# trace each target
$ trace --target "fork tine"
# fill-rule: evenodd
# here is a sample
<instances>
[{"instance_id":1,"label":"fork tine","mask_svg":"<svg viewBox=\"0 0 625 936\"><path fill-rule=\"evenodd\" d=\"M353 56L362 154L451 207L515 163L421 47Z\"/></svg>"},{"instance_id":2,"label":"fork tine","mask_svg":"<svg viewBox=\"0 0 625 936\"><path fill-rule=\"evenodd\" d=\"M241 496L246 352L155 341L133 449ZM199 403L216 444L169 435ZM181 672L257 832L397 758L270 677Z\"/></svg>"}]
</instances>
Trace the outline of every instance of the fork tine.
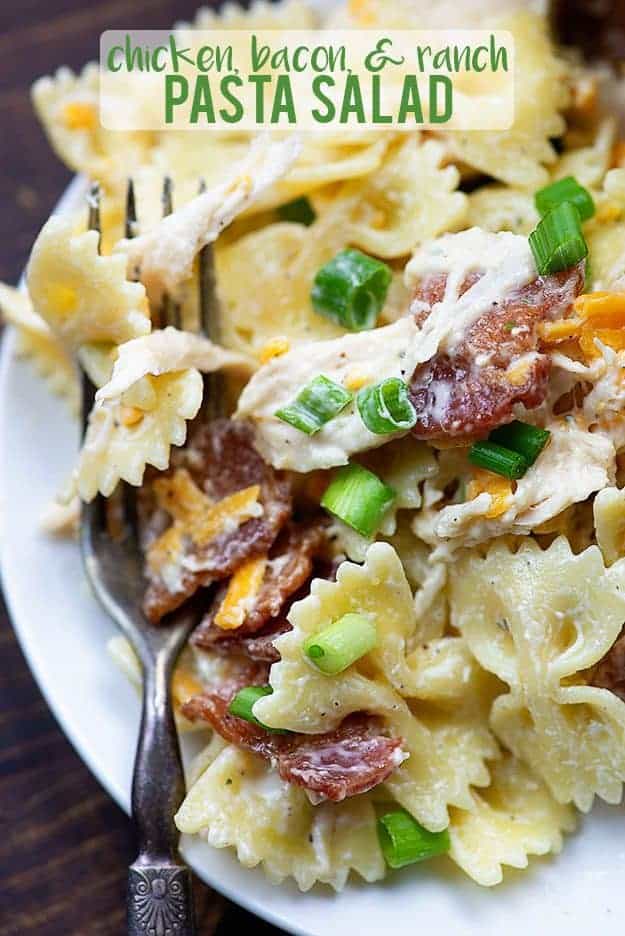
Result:
<instances>
[{"instance_id":1,"label":"fork tine","mask_svg":"<svg viewBox=\"0 0 625 936\"><path fill-rule=\"evenodd\" d=\"M172 184L172 180L170 176L166 175L163 181L163 187L161 196L163 217L165 217L172 213L173 209L173 205L172 192L173 188Z\"/></svg>"},{"instance_id":2,"label":"fork tine","mask_svg":"<svg viewBox=\"0 0 625 936\"><path fill-rule=\"evenodd\" d=\"M133 177L129 177L127 185L124 226L126 239L131 239L135 237L137 233L137 224L136 203ZM121 499L126 525L131 529L136 529L137 513L137 508L136 489L126 482L120 483L121 491Z\"/></svg>"},{"instance_id":3,"label":"fork tine","mask_svg":"<svg viewBox=\"0 0 625 936\"><path fill-rule=\"evenodd\" d=\"M221 342L220 311L220 306L218 298L213 245L206 245L200 251L198 259L198 273L200 334L216 343ZM202 409L202 417L208 420L216 418L224 414L224 401L225 384L222 375L217 372L204 375L204 391ZM207 187L202 179L199 189L200 194L204 192Z\"/></svg>"},{"instance_id":4,"label":"fork tine","mask_svg":"<svg viewBox=\"0 0 625 936\"><path fill-rule=\"evenodd\" d=\"M101 219L100 214L101 194L99 182L93 182L90 186L87 197L88 209L88 230L97 230L99 237L101 234Z\"/></svg>"},{"instance_id":5,"label":"fork tine","mask_svg":"<svg viewBox=\"0 0 625 936\"><path fill-rule=\"evenodd\" d=\"M88 212L88 229L97 231L100 240L101 239L101 215L100 211L101 195L99 183L95 182L90 185L87 196ZM87 428L88 418L94 403L96 389L90 380L87 374L83 370L82 375L82 384L81 391L82 399L81 403L82 407L81 417L83 438ZM98 243L98 252L100 248L100 241Z\"/></svg>"},{"instance_id":6,"label":"fork tine","mask_svg":"<svg viewBox=\"0 0 625 936\"><path fill-rule=\"evenodd\" d=\"M128 240L134 238L136 234L136 225L137 221L134 185L133 179L129 177L127 185L125 217L124 227L125 229L125 236Z\"/></svg>"},{"instance_id":7,"label":"fork tine","mask_svg":"<svg viewBox=\"0 0 625 936\"><path fill-rule=\"evenodd\" d=\"M93 182L90 186L87 194L88 216L87 225L89 230L95 230L98 234L98 252L100 251L101 233L101 192L99 183ZM87 431L89 416L94 405L96 389L85 370L81 369L81 425L83 441ZM90 525L102 527L104 523L105 513L104 500L100 494L90 503L81 503L81 534Z\"/></svg>"},{"instance_id":8,"label":"fork tine","mask_svg":"<svg viewBox=\"0 0 625 936\"><path fill-rule=\"evenodd\" d=\"M167 293L163 296L161 307L157 313L156 327L162 328L168 325L172 325L179 330L182 326L181 321L181 311L180 304L172 300L171 296ZM164 177L161 198L163 218L169 215L173 212L173 199L172 194L173 190L172 179L168 175Z\"/></svg>"}]
</instances>

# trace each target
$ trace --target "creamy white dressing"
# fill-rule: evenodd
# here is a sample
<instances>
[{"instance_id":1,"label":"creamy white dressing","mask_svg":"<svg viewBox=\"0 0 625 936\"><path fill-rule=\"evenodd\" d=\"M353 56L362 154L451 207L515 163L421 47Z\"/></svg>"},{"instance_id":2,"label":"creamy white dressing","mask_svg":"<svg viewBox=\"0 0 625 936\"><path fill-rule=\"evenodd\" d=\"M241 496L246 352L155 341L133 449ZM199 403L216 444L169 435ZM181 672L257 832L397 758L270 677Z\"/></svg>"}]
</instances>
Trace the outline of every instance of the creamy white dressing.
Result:
<instances>
[{"instance_id":1,"label":"creamy white dressing","mask_svg":"<svg viewBox=\"0 0 625 936\"><path fill-rule=\"evenodd\" d=\"M405 281L408 289L414 289L420 281L437 274L447 276L445 292L442 301L434 305L422 328L422 362L428 360L439 350L452 352L476 320L512 293L536 279L537 272L527 238L507 232L493 233L475 227L459 233L445 235L429 243L416 252L405 268ZM463 294L459 294L465 280L473 273L480 273L480 279ZM412 307L417 311L423 304L419 302Z\"/></svg>"},{"instance_id":2,"label":"creamy white dressing","mask_svg":"<svg viewBox=\"0 0 625 936\"><path fill-rule=\"evenodd\" d=\"M474 321L514 291L534 280L537 274L526 238L508 233L493 233L475 229L438 238L417 252L406 268L407 285L433 274L446 274L447 284L444 300L434 305L428 319L418 328L411 313L388 326L327 341L304 344L271 361L256 373L241 395L237 415L255 422L257 445L263 457L275 467L303 472L346 464L351 454L381 446L398 435L375 435L365 427L353 403L315 435L308 436L278 419L274 412L292 402L308 381L321 374L342 385L355 370L372 383L393 377L409 380L418 365L427 361L442 349L451 350ZM482 278L460 298L458 293L467 276L478 270ZM442 415L449 398L450 389L442 384L435 405Z\"/></svg>"}]
</instances>

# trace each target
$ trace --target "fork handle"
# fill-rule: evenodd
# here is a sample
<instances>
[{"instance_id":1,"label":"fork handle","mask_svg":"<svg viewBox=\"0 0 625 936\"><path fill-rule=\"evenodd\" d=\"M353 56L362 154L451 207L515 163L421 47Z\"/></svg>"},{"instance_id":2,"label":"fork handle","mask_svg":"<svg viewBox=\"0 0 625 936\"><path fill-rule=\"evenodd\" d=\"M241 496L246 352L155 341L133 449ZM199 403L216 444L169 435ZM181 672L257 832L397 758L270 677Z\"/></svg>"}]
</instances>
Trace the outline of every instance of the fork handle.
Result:
<instances>
[{"instance_id":1,"label":"fork handle","mask_svg":"<svg viewBox=\"0 0 625 936\"><path fill-rule=\"evenodd\" d=\"M184 779L177 736L169 693L169 681L174 661L157 655L144 665L142 717L134 769L132 792L132 810L139 846L138 858L129 869L128 888L128 936L196 936L190 872L179 857L177 851L178 836L173 817L184 797Z\"/></svg>"},{"instance_id":2,"label":"fork handle","mask_svg":"<svg viewBox=\"0 0 625 936\"><path fill-rule=\"evenodd\" d=\"M127 901L128 936L147 936L151 934L166 936L196 936L190 871L185 866L173 863L159 864L140 864L138 860L129 868Z\"/></svg>"}]
</instances>

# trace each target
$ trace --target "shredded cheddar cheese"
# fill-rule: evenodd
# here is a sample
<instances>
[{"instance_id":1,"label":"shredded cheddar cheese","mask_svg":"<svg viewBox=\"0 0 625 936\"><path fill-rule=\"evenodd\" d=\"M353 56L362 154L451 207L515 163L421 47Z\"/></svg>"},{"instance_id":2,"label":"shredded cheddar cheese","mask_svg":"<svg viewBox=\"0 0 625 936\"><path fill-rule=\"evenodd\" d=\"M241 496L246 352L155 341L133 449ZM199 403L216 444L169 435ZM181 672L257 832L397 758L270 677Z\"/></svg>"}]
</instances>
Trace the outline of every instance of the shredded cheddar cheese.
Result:
<instances>
[{"instance_id":1,"label":"shredded cheddar cheese","mask_svg":"<svg viewBox=\"0 0 625 936\"><path fill-rule=\"evenodd\" d=\"M251 558L244 562L236 571L230 580L226 594L215 617L215 625L224 630L233 630L241 626L257 595L263 580L268 559L264 556L257 558Z\"/></svg>"},{"instance_id":2,"label":"shredded cheddar cheese","mask_svg":"<svg viewBox=\"0 0 625 936\"><path fill-rule=\"evenodd\" d=\"M278 336L268 341L261 349L259 355L260 362L264 364L275 358L287 353L290 349L290 343L286 337Z\"/></svg>"},{"instance_id":3,"label":"shredded cheddar cheese","mask_svg":"<svg viewBox=\"0 0 625 936\"><path fill-rule=\"evenodd\" d=\"M143 419L145 413L140 409L133 406L126 406L122 405L120 411L120 419L123 425L129 428L140 423Z\"/></svg>"},{"instance_id":4,"label":"shredded cheddar cheese","mask_svg":"<svg viewBox=\"0 0 625 936\"><path fill-rule=\"evenodd\" d=\"M530 366L530 359L524 358L511 363L506 372L506 377L509 383L514 386L521 386L526 380Z\"/></svg>"},{"instance_id":5,"label":"shredded cheddar cheese","mask_svg":"<svg viewBox=\"0 0 625 936\"><path fill-rule=\"evenodd\" d=\"M625 324L625 293L595 292L579 296L574 303L574 308L582 323L591 325L595 328L622 328Z\"/></svg>"},{"instance_id":6,"label":"shredded cheddar cheese","mask_svg":"<svg viewBox=\"0 0 625 936\"><path fill-rule=\"evenodd\" d=\"M156 479L153 486L153 490L159 507L167 511L175 521L183 523L189 522L193 515L210 510L214 503L195 483L186 469L179 469L172 475Z\"/></svg>"},{"instance_id":7,"label":"shredded cheddar cheese","mask_svg":"<svg viewBox=\"0 0 625 936\"><path fill-rule=\"evenodd\" d=\"M369 377L356 369L353 369L348 373L344 382L344 385L346 389L352 392L356 392L369 382Z\"/></svg>"},{"instance_id":8,"label":"shredded cheddar cheese","mask_svg":"<svg viewBox=\"0 0 625 936\"><path fill-rule=\"evenodd\" d=\"M550 323L543 323L540 329L541 338L547 343L556 343L574 338L579 342L579 346L586 358L593 359L601 353L596 345L596 339L615 350L625 350L625 293L596 292L580 295L574 302L575 317Z\"/></svg>"},{"instance_id":9,"label":"shredded cheddar cheese","mask_svg":"<svg viewBox=\"0 0 625 936\"><path fill-rule=\"evenodd\" d=\"M369 0L349 0L348 5L349 14L356 20L359 25L366 26L370 26L375 25L376 19L375 15L370 6Z\"/></svg>"},{"instance_id":10,"label":"shredded cheddar cheese","mask_svg":"<svg viewBox=\"0 0 625 936\"><path fill-rule=\"evenodd\" d=\"M386 227L388 223L388 219L387 214L383 209L377 209L374 213L371 219L371 224L374 229L380 230Z\"/></svg>"},{"instance_id":11,"label":"shredded cheddar cheese","mask_svg":"<svg viewBox=\"0 0 625 936\"><path fill-rule=\"evenodd\" d=\"M597 339L603 344L617 351L625 349L625 330L621 329L596 329L584 328L579 339L580 346L585 356L589 359L597 357L601 354L595 342Z\"/></svg>"},{"instance_id":12,"label":"shredded cheddar cheese","mask_svg":"<svg viewBox=\"0 0 625 936\"><path fill-rule=\"evenodd\" d=\"M597 209L595 216L595 220L604 223L608 223L616 221L621 217L622 211L621 207L615 202L606 202Z\"/></svg>"},{"instance_id":13,"label":"shredded cheddar cheese","mask_svg":"<svg viewBox=\"0 0 625 936\"><path fill-rule=\"evenodd\" d=\"M578 337L580 329L580 323L578 319L563 319L552 322L544 322L540 324L538 329L540 337L547 343L556 343Z\"/></svg>"},{"instance_id":14,"label":"shredded cheddar cheese","mask_svg":"<svg viewBox=\"0 0 625 936\"><path fill-rule=\"evenodd\" d=\"M254 509L258 504L258 498L260 491L260 485L253 485L247 488L240 490L218 502L204 516L193 522L192 527L192 537L198 545L204 545L226 530L230 526L237 526L254 515Z\"/></svg>"},{"instance_id":15,"label":"shredded cheddar cheese","mask_svg":"<svg viewBox=\"0 0 625 936\"><path fill-rule=\"evenodd\" d=\"M74 101L66 104L63 110L63 120L66 127L71 130L91 130L95 128L97 124L97 117L95 109L93 105L85 102Z\"/></svg>"},{"instance_id":16,"label":"shredded cheddar cheese","mask_svg":"<svg viewBox=\"0 0 625 936\"><path fill-rule=\"evenodd\" d=\"M190 539L198 547L204 546L229 529L236 528L262 509L258 503L260 485L254 485L236 492L216 502L212 501L195 483L186 469L178 469L172 476L157 479L153 484L158 507L167 511L173 519L173 524L150 546L147 559L149 567L156 572L176 562L182 551L184 539Z\"/></svg>"},{"instance_id":17,"label":"shredded cheddar cheese","mask_svg":"<svg viewBox=\"0 0 625 936\"><path fill-rule=\"evenodd\" d=\"M472 500L482 493L488 493L491 497L491 505L486 514L486 518L493 519L503 514L508 508L512 494L512 486L510 480L483 469L476 469L473 478L467 486L467 499Z\"/></svg>"},{"instance_id":18,"label":"shredded cheddar cheese","mask_svg":"<svg viewBox=\"0 0 625 936\"><path fill-rule=\"evenodd\" d=\"M78 304L78 298L75 290L71 287L57 282L48 284L48 297L50 302L54 307L56 312L59 317L67 317L74 313Z\"/></svg>"},{"instance_id":19,"label":"shredded cheddar cheese","mask_svg":"<svg viewBox=\"0 0 625 936\"><path fill-rule=\"evenodd\" d=\"M173 701L176 706L181 706L191 698L203 692L203 686L199 681L186 667L178 666L175 670L172 679L171 689Z\"/></svg>"},{"instance_id":20,"label":"shredded cheddar cheese","mask_svg":"<svg viewBox=\"0 0 625 936\"><path fill-rule=\"evenodd\" d=\"M586 357L591 359L598 356L600 352L595 343L595 339L616 350L621 350L625 348L625 294L602 292L596 292L577 297L574 306L581 322L579 341L582 350Z\"/></svg>"}]
</instances>

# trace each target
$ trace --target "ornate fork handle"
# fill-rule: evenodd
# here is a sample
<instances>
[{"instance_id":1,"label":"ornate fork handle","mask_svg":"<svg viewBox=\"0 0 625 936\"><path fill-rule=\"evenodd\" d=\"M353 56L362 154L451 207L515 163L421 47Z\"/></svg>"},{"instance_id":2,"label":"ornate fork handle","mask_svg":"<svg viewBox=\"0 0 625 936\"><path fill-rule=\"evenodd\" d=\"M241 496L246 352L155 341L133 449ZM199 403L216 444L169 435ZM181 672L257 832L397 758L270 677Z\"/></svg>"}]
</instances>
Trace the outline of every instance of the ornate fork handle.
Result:
<instances>
[{"instance_id":1,"label":"ornate fork handle","mask_svg":"<svg viewBox=\"0 0 625 936\"><path fill-rule=\"evenodd\" d=\"M184 796L184 780L176 731L168 689L172 655L157 654L153 665L144 667L143 706L141 726L133 776L132 807L139 845L139 855L129 870L128 885L128 936L196 936L190 872L177 857L178 832L172 819Z\"/></svg>"},{"instance_id":2,"label":"ornate fork handle","mask_svg":"<svg viewBox=\"0 0 625 936\"><path fill-rule=\"evenodd\" d=\"M190 873L186 867L174 864L142 865L136 863L129 868L128 885L128 936L192 936L195 932Z\"/></svg>"}]
</instances>

